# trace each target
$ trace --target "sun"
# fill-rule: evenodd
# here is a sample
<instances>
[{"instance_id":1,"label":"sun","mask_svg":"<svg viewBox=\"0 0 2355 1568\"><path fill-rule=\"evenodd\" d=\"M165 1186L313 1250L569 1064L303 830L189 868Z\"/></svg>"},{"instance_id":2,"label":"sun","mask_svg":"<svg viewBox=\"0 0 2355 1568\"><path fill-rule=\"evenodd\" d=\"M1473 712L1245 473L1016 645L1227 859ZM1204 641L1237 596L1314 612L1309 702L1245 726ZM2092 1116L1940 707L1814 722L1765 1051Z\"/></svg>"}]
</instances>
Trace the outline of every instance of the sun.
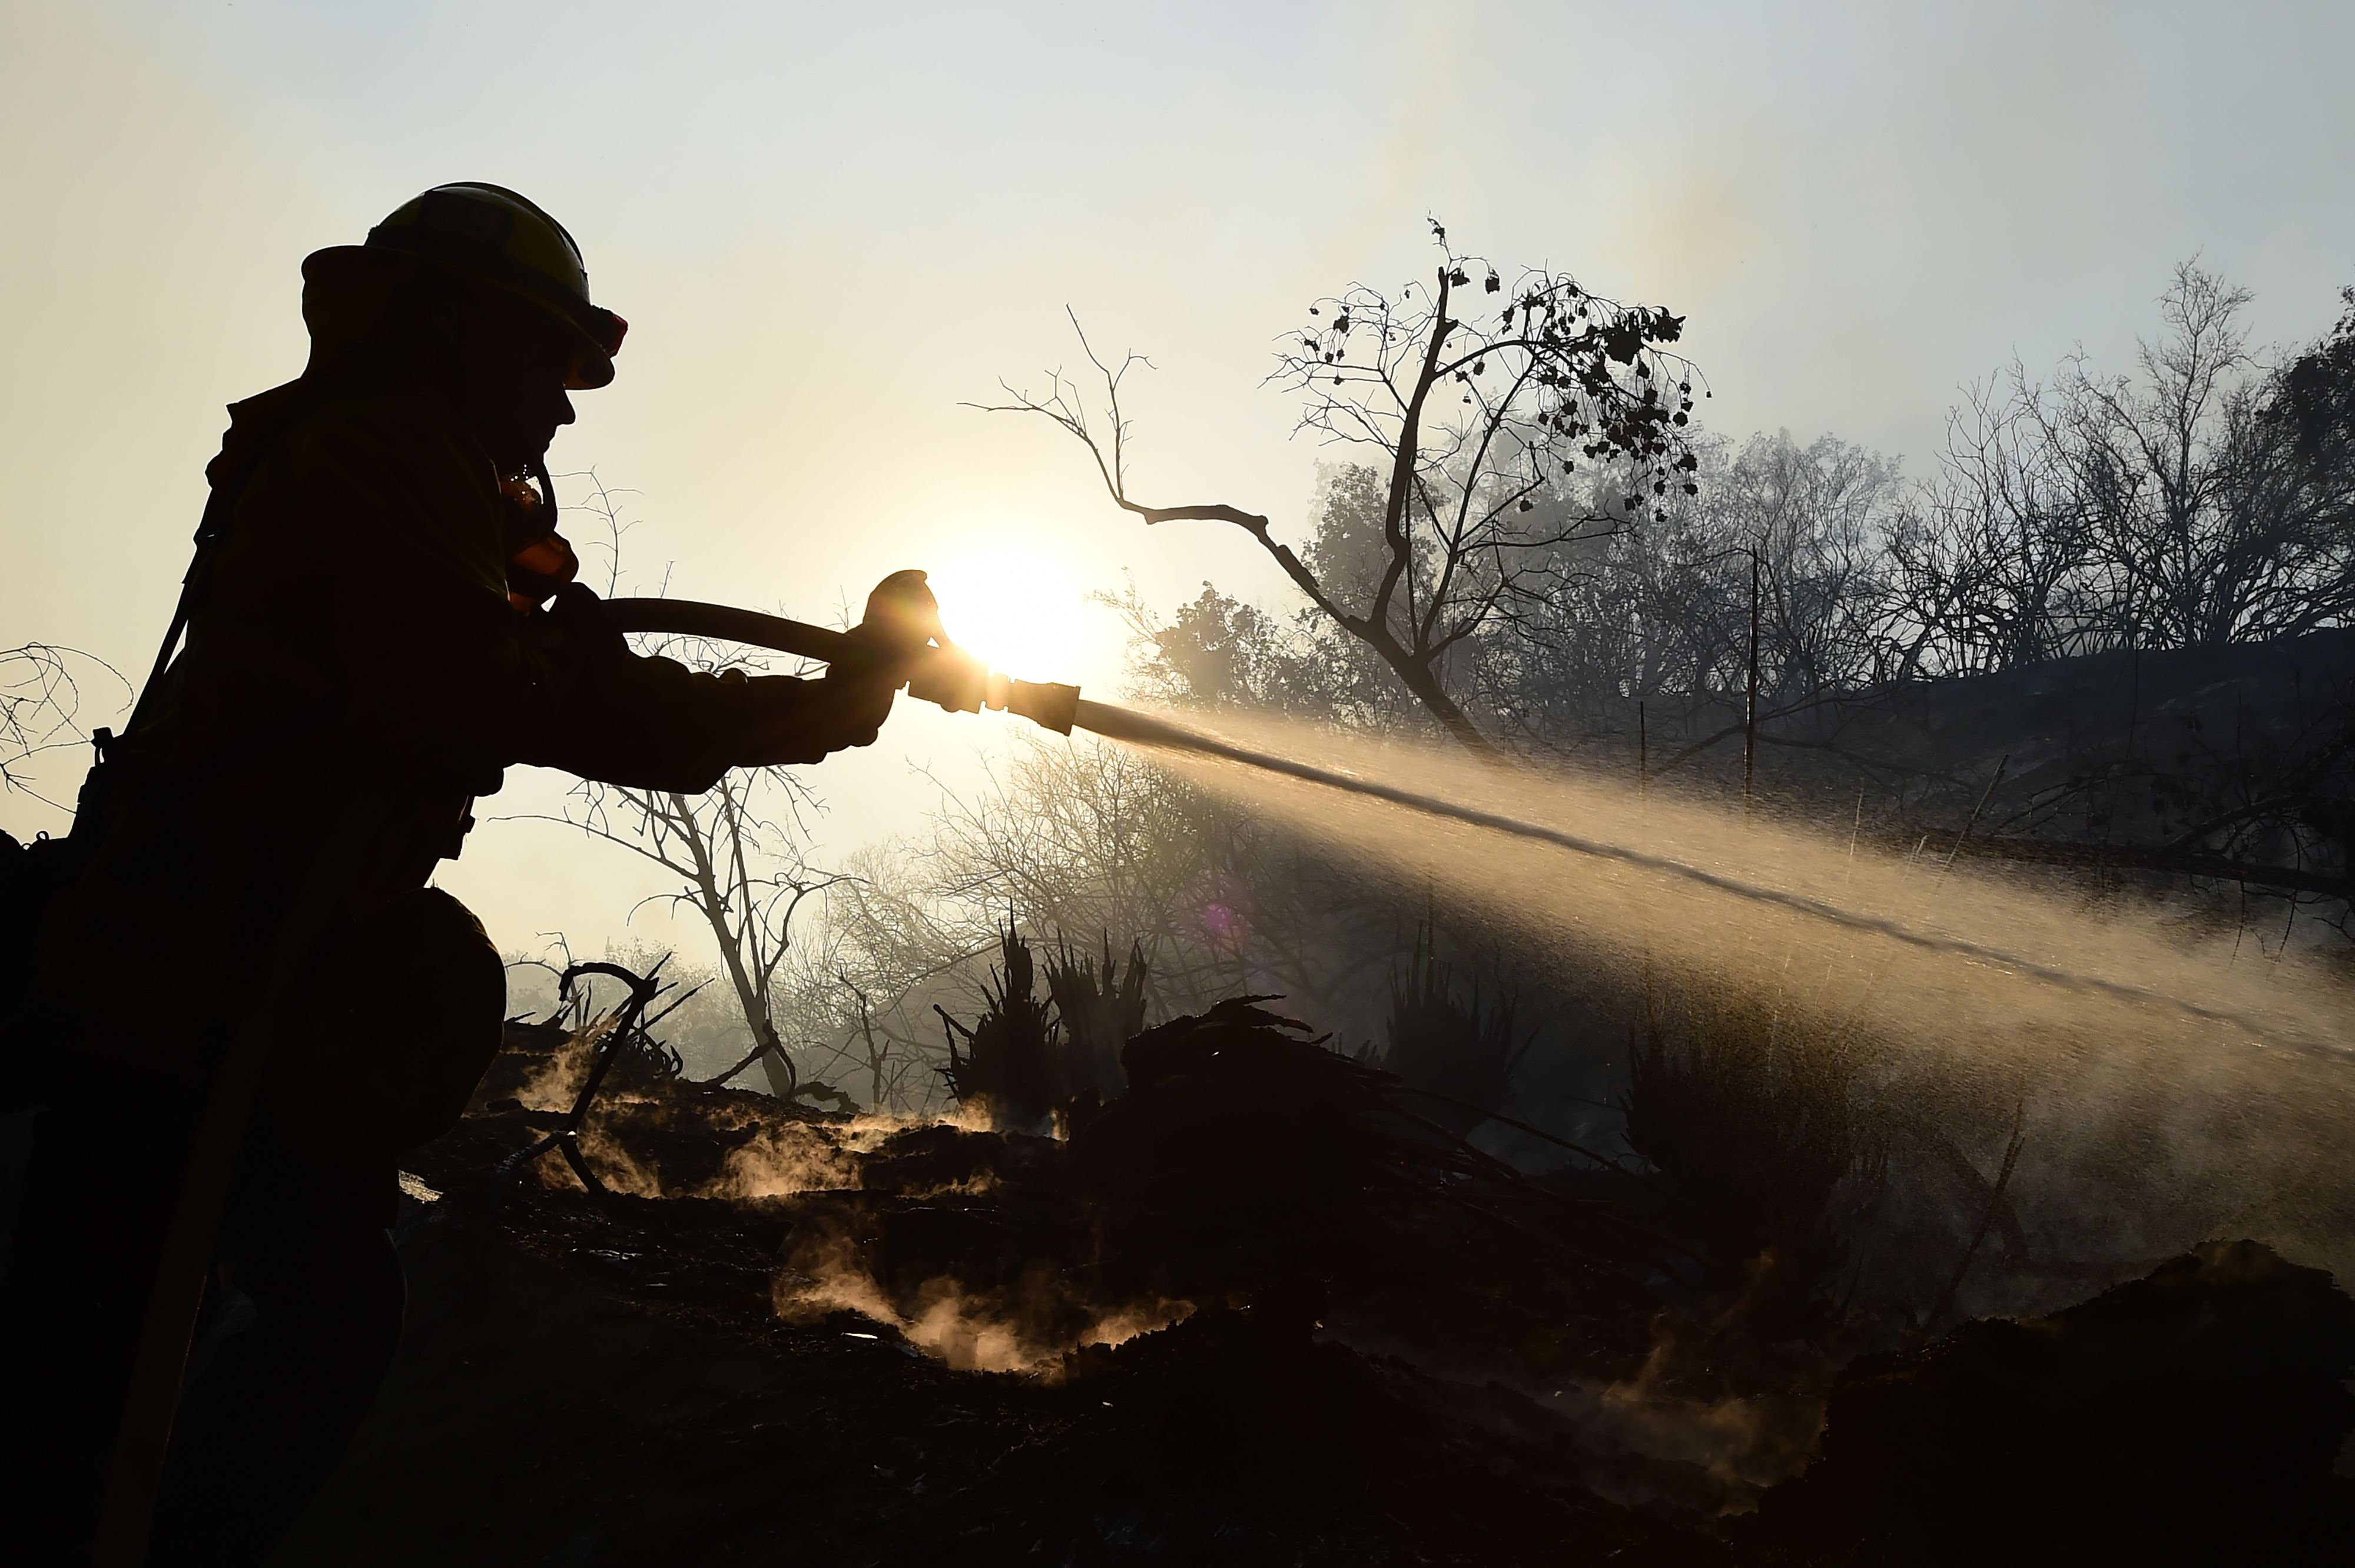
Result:
<instances>
[{"instance_id":1,"label":"sun","mask_svg":"<svg viewBox=\"0 0 2355 1568\"><path fill-rule=\"evenodd\" d=\"M1074 574L1054 556L1012 550L968 550L928 568L931 583L942 607L943 622L951 636L998 672L1035 680L1070 679L1082 655L1086 635L1084 594Z\"/></svg>"}]
</instances>

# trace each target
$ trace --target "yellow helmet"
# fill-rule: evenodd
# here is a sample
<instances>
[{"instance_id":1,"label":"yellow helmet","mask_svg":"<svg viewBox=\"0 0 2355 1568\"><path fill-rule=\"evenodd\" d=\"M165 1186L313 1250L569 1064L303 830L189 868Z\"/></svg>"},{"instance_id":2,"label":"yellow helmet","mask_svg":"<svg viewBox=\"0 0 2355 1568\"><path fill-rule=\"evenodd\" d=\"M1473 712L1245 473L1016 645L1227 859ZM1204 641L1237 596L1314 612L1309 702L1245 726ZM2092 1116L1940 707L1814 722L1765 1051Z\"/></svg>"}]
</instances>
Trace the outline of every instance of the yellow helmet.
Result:
<instances>
[{"instance_id":1,"label":"yellow helmet","mask_svg":"<svg viewBox=\"0 0 2355 1568\"><path fill-rule=\"evenodd\" d=\"M397 257L445 268L522 296L570 325L582 342L567 383L581 389L605 386L614 378L613 361L628 325L622 317L590 302L586 268L574 238L553 217L520 194L485 182L461 182L436 187L400 207L368 232L364 245L332 247L314 252L303 264L306 283L327 286L378 270Z\"/></svg>"}]
</instances>

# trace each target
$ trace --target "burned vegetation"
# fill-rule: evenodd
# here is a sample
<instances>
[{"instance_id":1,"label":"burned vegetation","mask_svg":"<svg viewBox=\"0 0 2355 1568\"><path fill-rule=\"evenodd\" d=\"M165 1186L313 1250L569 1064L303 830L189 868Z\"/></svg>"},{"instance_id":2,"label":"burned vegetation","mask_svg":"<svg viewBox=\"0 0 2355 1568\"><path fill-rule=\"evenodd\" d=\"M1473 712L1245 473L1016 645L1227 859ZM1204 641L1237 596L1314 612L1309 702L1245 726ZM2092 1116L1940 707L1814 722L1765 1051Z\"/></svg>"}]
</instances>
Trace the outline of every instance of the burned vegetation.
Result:
<instances>
[{"instance_id":1,"label":"burned vegetation","mask_svg":"<svg viewBox=\"0 0 2355 1568\"><path fill-rule=\"evenodd\" d=\"M1893 1328L1852 1309L1833 1189L1874 1158L1872 1128L1823 1111L1848 1099L1839 1064L1741 1009L1653 1019L1625 1105L1633 1161L1552 1142L1550 1159L1507 1164L1466 1137L1491 1113L1412 1082L1413 1029L1465 1030L1464 1050L1511 1050L1510 1017L1417 956L1396 991L1391 1050L1347 1054L1256 996L1148 1024L1143 956L1039 952L1008 933L984 1011L950 1024L960 1115L937 1121L837 1113L687 1080L645 1027L655 983L595 1019L518 1025L461 1126L411 1156L400 1240L417 1285L408 1346L347 1464L277 1561L1420 1563L2093 1562L2247 1545L2274 1562L2328 1561L2355 1534L2355 1486L2331 1470L2355 1413L2355 1307L2327 1276L2249 1241L2205 1245L2081 1306L2041 1318Z\"/></svg>"}]
</instances>

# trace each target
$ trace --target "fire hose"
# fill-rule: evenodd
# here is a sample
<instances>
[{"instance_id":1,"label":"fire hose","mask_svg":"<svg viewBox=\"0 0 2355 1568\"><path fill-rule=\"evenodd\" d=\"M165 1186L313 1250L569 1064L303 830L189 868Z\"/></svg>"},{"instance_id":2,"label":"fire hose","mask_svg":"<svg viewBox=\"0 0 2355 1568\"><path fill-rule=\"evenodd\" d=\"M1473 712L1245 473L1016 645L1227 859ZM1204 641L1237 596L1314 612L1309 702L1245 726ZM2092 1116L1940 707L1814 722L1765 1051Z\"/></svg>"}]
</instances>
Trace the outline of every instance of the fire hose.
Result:
<instances>
[{"instance_id":1,"label":"fire hose","mask_svg":"<svg viewBox=\"0 0 2355 1568\"><path fill-rule=\"evenodd\" d=\"M1751 903L1774 908L1932 953L1995 966L2055 987L2170 1010L2208 1022L2226 1023L2306 1053L2344 1059L2340 1044L2286 1032L2277 1023L2139 986L2071 970L2014 952L1847 909L1798 891L1753 883L1656 852L1607 841L1236 743L1120 706L1081 699L1077 687L1015 681L989 673L943 637L917 656L943 661L922 667L908 689L955 711L1001 707L1067 735L1075 728L1148 749L1188 753L1294 779L1653 873ZM686 632L821 659L844 656L852 648L845 634L720 606L662 600L611 601L628 630Z\"/></svg>"},{"instance_id":2,"label":"fire hose","mask_svg":"<svg viewBox=\"0 0 2355 1568\"><path fill-rule=\"evenodd\" d=\"M1008 711L1060 733L1070 734L1083 705L1077 686L1019 680L996 671L949 639L935 611L904 626L896 653L909 694L954 712ZM852 634L725 605L663 598L619 598L603 601L598 608L607 626L622 632L690 636L740 644L832 664L867 655Z\"/></svg>"}]
</instances>

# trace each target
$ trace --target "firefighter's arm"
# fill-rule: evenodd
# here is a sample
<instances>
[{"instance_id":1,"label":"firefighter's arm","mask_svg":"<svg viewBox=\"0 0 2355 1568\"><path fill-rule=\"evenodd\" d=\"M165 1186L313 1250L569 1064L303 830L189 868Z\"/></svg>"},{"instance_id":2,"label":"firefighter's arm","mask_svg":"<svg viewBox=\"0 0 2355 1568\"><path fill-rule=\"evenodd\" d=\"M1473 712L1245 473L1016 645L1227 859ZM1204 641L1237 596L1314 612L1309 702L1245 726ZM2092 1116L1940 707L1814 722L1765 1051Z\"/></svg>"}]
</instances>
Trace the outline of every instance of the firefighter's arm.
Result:
<instances>
[{"instance_id":1,"label":"firefighter's arm","mask_svg":"<svg viewBox=\"0 0 2355 1568\"><path fill-rule=\"evenodd\" d=\"M534 653L548 667L551 697L522 741L515 761L555 767L602 782L689 794L707 790L730 767L815 763L834 751L872 743L892 703L894 681L880 666L848 660L819 678L696 672L671 659L633 654L619 635L598 623L593 592L577 583L559 593L551 608L527 618L526 634Z\"/></svg>"},{"instance_id":2,"label":"firefighter's arm","mask_svg":"<svg viewBox=\"0 0 2355 1568\"><path fill-rule=\"evenodd\" d=\"M870 742L890 705L890 690L850 676L817 680L699 674L668 659L642 657L574 610L595 602L584 587L559 595L556 613L518 613L509 601L496 492L483 479L480 459L437 423L396 404L332 407L287 444L285 481L294 486L269 509L290 518L320 519L304 564L338 588L332 624L350 735L389 768L439 776L517 763L539 763L626 785L698 793L732 766L814 762L835 749Z\"/></svg>"}]
</instances>

